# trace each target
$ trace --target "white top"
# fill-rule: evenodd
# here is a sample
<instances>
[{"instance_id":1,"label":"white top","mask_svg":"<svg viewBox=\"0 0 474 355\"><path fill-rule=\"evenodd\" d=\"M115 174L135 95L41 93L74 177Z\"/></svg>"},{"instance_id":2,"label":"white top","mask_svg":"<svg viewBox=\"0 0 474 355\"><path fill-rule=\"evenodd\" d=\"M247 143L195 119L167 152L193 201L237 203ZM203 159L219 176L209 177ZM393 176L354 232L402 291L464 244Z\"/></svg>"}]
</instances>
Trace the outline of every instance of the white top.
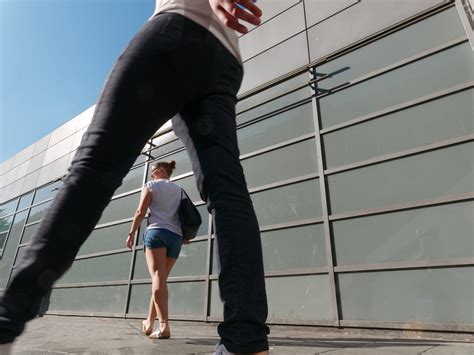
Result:
<instances>
[{"instance_id":1,"label":"white top","mask_svg":"<svg viewBox=\"0 0 474 355\"><path fill-rule=\"evenodd\" d=\"M180 187L166 179L159 179L147 182L146 186L152 194L152 200L149 207L150 212L148 229L153 228L164 228L182 236L182 232L178 212L182 196Z\"/></svg>"},{"instance_id":2,"label":"white top","mask_svg":"<svg viewBox=\"0 0 474 355\"><path fill-rule=\"evenodd\" d=\"M208 0L156 0L156 6L154 15L161 12L171 12L180 14L195 22L211 32L236 58L240 62L242 62L241 56L238 44L238 38L235 32L223 24L214 13L210 5Z\"/></svg>"}]
</instances>

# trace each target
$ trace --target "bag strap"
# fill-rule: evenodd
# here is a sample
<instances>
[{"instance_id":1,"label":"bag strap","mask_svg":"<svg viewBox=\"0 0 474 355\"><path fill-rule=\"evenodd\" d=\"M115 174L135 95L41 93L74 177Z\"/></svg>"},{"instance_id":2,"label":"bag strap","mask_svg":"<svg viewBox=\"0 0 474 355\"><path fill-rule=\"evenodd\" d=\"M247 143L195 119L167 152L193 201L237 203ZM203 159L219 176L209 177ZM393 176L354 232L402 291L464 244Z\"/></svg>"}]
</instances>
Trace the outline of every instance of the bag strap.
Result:
<instances>
[{"instance_id":1,"label":"bag strap","mask_svg":"<svg viewBox=\"0 0 474 355\"><path fill-rule=\"evenodd\" d=\"M183 188L181 188L181 200L183 200L183 192L185 196L190 200L189 196Z\"/></svg>"}]
</instances>

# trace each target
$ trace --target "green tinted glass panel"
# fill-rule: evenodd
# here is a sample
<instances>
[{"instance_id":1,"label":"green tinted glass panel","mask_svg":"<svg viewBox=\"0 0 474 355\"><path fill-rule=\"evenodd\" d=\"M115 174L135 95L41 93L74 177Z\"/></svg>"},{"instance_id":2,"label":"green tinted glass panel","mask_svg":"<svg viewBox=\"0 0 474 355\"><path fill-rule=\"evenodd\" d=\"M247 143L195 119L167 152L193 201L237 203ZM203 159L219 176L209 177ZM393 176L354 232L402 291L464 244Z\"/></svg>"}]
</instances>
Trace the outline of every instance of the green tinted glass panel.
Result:
<instances>
[{"instance_id":1,"label":"green tinted glass panel","mask_svg":"<svg viewBox=\"0 0 474 355\"><path fill-rule=\"evenodd\" d=\"M189 276L206 275L207 251L208 241L200 241L198 242L192 242L187 245L183 245L178 259L170 274L170 277L183 276Z\"/></svg>"},{"instance_id":2,"label":"green tinted glass panel","mask_svg":"<svg viewBox=\"0 0 474 355\"><path fill-rule=\"evenodd\" d=\"M0 217L0 233L7 232L9 229L13 220L14 215L11 215L7 217ZM4 244L0 242L0 247Z\"/></svg>"},{"instance_id":3,"label":"green tinted glass panel","mask_svg":"<svg viewBox=\"0 0 474 355\"><path fill-rule=\"evenodd\" d=\"M21 261L22 260L24 255L27 248L27 246L22 246L24 247L19 247L18 250L17 255L15 260L14 265L18 265Z\"/></svg>"},{"instance_id":4,"label":"green tinted glass panel","mask_svg":"<svg viewBox=\"0 0 474 355\"><path fill-rule=\"evenodd\" d=\"M196 185L195 177L193 175L188 177L181 179L173 181L173 182L184 189L190 198L193 202L201 201L201 198Z\"/></svg>"},{"instance_id":5,"label":"green tinted glass panel","mask_svg":"<svg viewBox=\"0 0 474 355\"><path fill-rule=\"evenodd\" d=\"M243 160L242 163L249 188L256 187L305 175L317 172L316 151L316 144L314 139L302 142L278 149L267 153Z\"/></svg>"},{"instance_id":6,"label":"green tinted glass panel","mask_svg":"<svg viewBox=\"0 0 474 355\"><path fill-rule=\"evenodd\" d=\"M31 239L38 229L40 225L40 223L36 223L36 224L25 227L21 241L22 244L29 243Z\"/></svg>"},{"instance_id":7,"label":"green tinted glass panel","mask_svg":"<svg viewBox=\"0 0 474 355\"><path fill-rule=\"evenodd\" d=\"M111 201L110 203L104 211L98 225L111 222L133 217L138 206L139 201L141 193L136 193Z\"/></svg>"},{"instance_id":8,"label":"green tinted glass panel","mask_svg":"<svg viewBox=\"0 0 474 355\"><path fill-rule=\"evenodd\" d=\"M310 98L312 94L310 89L308 86L306 87L284 96L280 98L275 99L269 102L256 107L252 109L239 114L237 117L237 124L239 125L257 118L267 115L285 108L289 105L294 104L299 101Z\"/></svg>"},{"instance_id":9,"label":"green tinted glass panel","mask_svg":"<svg viewBox=\"0 0 474 355\"><path fill-rule=\"evenodd\" d=\"M54 289L51 295L50 302L49 311L87 312L88 313L113 313L120 314L123 312L125 305L127 293L127 286L107 286L105 287L68 288L60 289Z\"/></svg>"},{"instance_id":10,"label":"green tinted glass panel","mask_svg":"<svg viewBox=\"0 0 474 355\"><path fill-rule=\"evenodd\" d=\"M363 82L331 95L325 97L320 100L320 109L323 128L337 124L411 100L428 95L433 93L474 79L473 53L469 44L464 43L418 61L369 80Z\"/></svg>"},{"instance_id":11,"label":"green tinted glass panel","mask_svg":"<svg viewBox=\"0 0 474 355\"><path fill-rule=\"evenodd\" d=\"M352 273L338 275L342 314L342 319L353 320L400 321L409 322L458 323L472 324L474 320L474 306L473 267L460 267L456 268L445 268L387 271L364 273ZM455 289L455 298L452 294Z\"/></svg>"},{"instance_id":12,"label":"green tinted glass panel","mask_svg":"<svg viewBox=\"0 0 474 355\"><path fill-rule=\"evenodd\" d=\"M150 275L147 267L145 254L144 250L138 250L134 253L136 253L135 258L135 265L133 275L132 279L136 280L143 279L150 279Z\"/></svg>"},{"instance_id":13,"label":"green tinted glass panel","mask_svg":"<svg viewBox=\"0 0 474 355\"><path fill-rule=\"evenodd\" d=\"M381 207L388 205L404 203L450 195L459 194L473 191L473 163L474 143L469 143L455 146L359 169L328 176L329 195L333 213L337 213Z\"/></svg>"},{"instance_id":14,"label":"green tinted glass panel","mask_svg":"<svg viewBox=\"0 0 474 355\"><path fill-rule=\"evenodd\" d=\"M143 186L143 182L145 166L141 166L141 167L136 168L129 171L129 172L125 177L123 181L121 186L116 190L114 194L117 195L130 191L140 188Z\"/></svg>"},{"instance_id":15,"label":"green tinted glass panel","mask_svg":"<svg viewBox=\"0 0 474 355\"><path fill-rule=\"evenodd\" d=\"M0 233L0 250L3 249L4 244L5 244L7 238L8 232L2 232L4 233Z\"/></svg>"},{"instance_id":16,"label":"green tinted glass panel","mask_svg":"<svg viewBox=\"0 0 474 355\"><path fill-rule=\"evenodd\" d=\"M27 223L31 223L36 222L42 219L46 213L52 202L53 201L50 201L31 208Z\"/></svg>"},{"instance_id":17,"label":"green tinted glass panel","mask_svg":"<svg viewBox=\"0 0 474 355\"><path fill-rule=\"evenodd\" d=\"M24 224L26 220L27 211L16 214L9 234L4 245L4 249L0 261L0 289L5 288L6 286L17 248L19 240Z\"/></svg>"},{"instance_id":18,"label":"green tinted glass panel","mask_svg":"<svg viewBox=\"0 0 474 355\"><path fill-rule=\"evenodd\" d=\"M151 151L151 155L158 161L161 159L166 160L167 158L165 157L161 158L163 155L168 154L177 150L183 147L183 145L180 139L176 139L159 147Z\"/></svg>"},{"instance_id":19,"label":"green tinted glass panel","mask_svg":"<svg viewBox=\"0 0 474 355\"><path fill-rule=\"evenodd\" d=\"M202 223L197 233L197 236L207 236L209 232L208 233L209 225L209 218L210 216L207 210L207 205L203 204L205 205L196 206L200 214L202 219Z\"/></svg>"},{"instance_id":20,"label":"green tinted glass panel","mask_svg":"<svg viewBox=\"0 0 474 355\"><path fill-rule=\"evenodd\" d=\"M322 213L320 194L319 179L314 179L295 184L281 187L260 192L251 195L260 225L264 226L294 221L320 217Z\"/></svg>"},{"instance_id":21,"label":"green tinted glass panel","mask_svg":"<svg viewBox=\"0 0 474 355\"><path fill-rule=\"evenodd\" d=\"M169 310L170 316L202 316L204 311L204 306L205 282L183 282L181 283L168 283L169 301ZM151 284L147 285L133 285L131 289L129 313L134 314L147 314L151 295Z\"/></svg>"},{"instance_id":22,"label":"green tinted glass panel","mask_svg":"<svg viewBox=\"0 0 474 355\"><path fill-rule=\"evenodd\" d=\"M18 210L20 210L30 206L32 202L33 196L33 192L31 192L21 197L20 200L18 207Z\"/></svg>"},{"instance_id":23,"label":"green tinted glass panel","mask_svg":"<svg viewBox=\"0 0 474 355\"><path fill-rule=\"evenodd\" d=\"M174 266L170 274L170 277L186 276L198 276L206 274L207 254L207 241L200 241L198 242L192 242L188 245L183 245L179 257ZM146 262L145 254L142 249L136 252L135 266L133 278L134 280L143 279L150 279L150 277Z\"/></svg>"},{"instance_id":24,"label":"green tinted glass panel","mask_svg":"<svg viewBox=\"0 0 474 355\"><path fill-rule=\"evenodd\" d=\"M97 257L78 260L75 260L72 266L62 278L58 282L58 284L78 283L87 282L114 281L128 280L131 260L131 253L129 252L118 254L101 256Z\"/></svg>"},{"instance_id":25,"label":"green tinted glass panel","mask_svg":"<svg viewBox=\"0 0 474 355\"><path fill-rule=\"evenodd\" d=\"M381 39L371 43L355 51L351 52L317 68L318 72L323 73L332 73L344 68L348 67L348 69L333 76L325 80L321 83L323 87L327 88L339 85L371 72L408 58L428 50L465 35L465 33L455 7L453 7L445 11L423 20Z\"/></svg>"},{"instance_id":26,"label":"green tinted glass panel","mask_svg":"<svg viewBox=\"0 0 474 355\"><path fill-rule=\"evenodd\" d=\"M137 246L143 245L143 238L146 231L146 229L148 225L148 220L146 219L144 219L141 224L140 228L139 229L138 235Z\"/></svg>"},{"instance_id":27,"label":"green tinted glass panel","mask_svg":"<svg viewBox=\"0 0 474 355\"><path fill-rule=\"evenodd\" d=\"M214 280L212 281L211 281L210 312L210 316L215 317L223 317L223 304L220 298L220 295L218 285L218 281Z\"/></svg>"},{"instance_id":28,"label":"green tinted glass panel","mask_svg":"<svg viewBox=\"0 0 474 355\"><path fill-rule=\"evenodd\" d=\"M289 80L283 82L268 89L251 96L243 100L239 100L236 107L237 112L241 112L259 104L295 89L304 85L307 85L308 79L307 73L303 74ZM240 120L239 115L237 120Z\"/></svg>"},{"instance_id":29,"label":"green tinted glass panel","mask_svg":"<svg viewBox=\"0 0 474 355\"><path fill-rule=\"evenodd\" d=\"M332 223L334 235L335 252L338 265L364 264L416 260L430 260L469 257L474 257L474 202L439 206L405 211L368 217L338 221Z\"/></svg>"},{"instance_id":30,"label":"green tinted glass panel","mask_svg":"<svg viewBox=\"0 0 474 355\"><path fill-rule=\"evenodd\" d=\"M300 320L329 320L333 318L331 309L330 292L330 285L328 275L312 275L308 276L299 276L266 278L266 286L269 310L268 319ZM211 289L210 316L222 317L223 309L219 294L217 281L211 281Z\"/></svg>"},{"instance_id":31,"label":"green tinted glass panel","mask_svg":"<svg viewBox=\"0 0 474 355\"><path fill-rule=\"evenodd\" d=\"M104 228L95 229L82 246L78 254L81 255L111 250L124 248L126 247L125 242L131 227L131 222L129 222L120 224Z\"/></svg>"},{"instance_id":32,"label":"green tinted glass panel","mask_svg":"<svg viewBox=\"0 0 474 355\"><path fill-rule=\"evenodd\" d=\"M58 181L51 184L45 186L37 190L35 196L32 203L36 204L38 203L54 197L59 189L63 184L63 182L62 181Z\"/></svg>"},{"instance_id":33,"label":"green tinted glass panel","mask_svg":"<svg viewBox=\"0 0 474 355\"><path fill-rule=\"evenodd\" d=\"M151 173L151 164L163 161L164 162L169 162L173 160L176 161L176 167L171 177L175 177L185 173L188 173L192 171L192 167L191 162L186 151L182 149L181 151L168 155L162 159L158 159L151 163L149 165L148 175L152 174ZM148 181L150 178L148 177Z\"/></svg>"},{"instance_id":34,"label":"green tinted glass panel","mask_svg":"<svg viewBox=\"0 0 474 355\"><path fill-rule=\"evenodd\" d=\"M18 201L18 199L16 199L11 201L10 201L7 203L0 205L0 218L4 218L6 216L11 214L15 212Z\"/></svg>"},{"instance_id":35,"label":"green tinted glass panel","mask_svg":"<svg viewBox=\"0 0 474 355\"><path fill-rule=\"evenodd\" d=\"M261 233L265 270L268 271L275 271L326 266L326 253L324 233L324 229L322 224L271 231Z\"/></svg>"},{"instance_id":36,"label":"green tinted glass panel","mask_svg":"<svg viewBox=\"0 0 474 355\"><path fill-rule=\"evenodd\" d=\"M138 165L145 162L147 160L147 156L146 156L142 154L140 154L135 161L133 165L134 166Z\"/></svg>"},{"instance_id":37,"label":"green tinted glass panel","mask_svg":"<svg viewBox=\"0 0 474 355\"><path fill-rule=\"evenodd\" d=\"M327 166L329 168L364 160L371 158L449 139L472 133L474 121L474 90L468 90L417 106L389 115L338 131L323 135Z\"/></svg>"},{"instance_id":38,"label":"green tinted glass panel","mask_svg":"<svg viewBox=\"0 0 474 355\"><path fill-rule=\"evenodd\" d=\"M239 129L237 132L240 150L241 154L245 154L279 143L289 140L314 131L314 127L311 104L306 104L290 110L271 117L264 120Z\"/></svg>"}]
</instances>

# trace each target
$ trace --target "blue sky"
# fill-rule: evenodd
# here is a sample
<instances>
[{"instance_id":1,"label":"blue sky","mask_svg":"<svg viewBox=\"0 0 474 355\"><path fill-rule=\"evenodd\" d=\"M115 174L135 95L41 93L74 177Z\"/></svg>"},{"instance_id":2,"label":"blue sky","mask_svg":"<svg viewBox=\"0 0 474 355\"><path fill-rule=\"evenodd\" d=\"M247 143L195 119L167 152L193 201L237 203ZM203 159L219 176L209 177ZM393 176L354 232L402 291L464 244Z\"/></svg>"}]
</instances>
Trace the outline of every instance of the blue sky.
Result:
<instances>
[{"instance_id":1,"label":"blue sky","mask_svg":"<svg viewBox=\"0 0 474 355\"><path fill-rule=\"evenodd\" d=\"M0 0L0 163L55 129L95 103L106 77L114 62L129 41L141 26L152 14L155 0Z\"/></svg>"}]
</instances>

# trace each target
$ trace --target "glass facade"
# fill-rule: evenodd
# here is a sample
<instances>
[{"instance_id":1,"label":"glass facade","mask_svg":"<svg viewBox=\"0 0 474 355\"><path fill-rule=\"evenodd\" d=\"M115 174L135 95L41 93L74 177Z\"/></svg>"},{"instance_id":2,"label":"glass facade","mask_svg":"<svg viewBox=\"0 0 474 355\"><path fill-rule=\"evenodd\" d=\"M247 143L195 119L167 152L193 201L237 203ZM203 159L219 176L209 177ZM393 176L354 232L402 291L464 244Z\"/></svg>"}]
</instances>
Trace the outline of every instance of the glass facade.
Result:
<instances>
[{"instance_id":1,"label":"glass facade","mask_svg":"<svg viewBox=\"0 0 474 355\"><path fill-rule=\"evenodd\" d=\"M474 256L474 80L473 53L454 5L440 1L408 2L389 15L381 12L379 3L375 0L330 2L289 0L274 2L261 0L261 5L268 15L263 25L240 38L246 74L237 106L237 122L241 159L261 229L269 306L269 321L284 324L345 325L409 329L423 325L423 329L454 330L461 325L474 330L473 278ZM83 245L71 269L60 280L52 292L49 313L125 316L142 316L148 309L151 283L144 257L142 237L146 222L141 225L135 250L125 248L125 239L153 160L177 160L174 182L184 187L200 211L204 221L196 239L184 247L169 280L171 319L216 320L223 317L217 282L218 274L211 218L198 192L188 156L174 133L164 130L155 136L149 154L140 156L107 207L93 233ZM0 294L8 284L13 266L18 264L62 182L53 174L39 186L35 185L42 167L53 164L54 153L46 153L47 140L40 140L36 145L19 193L5 192L18 174L14 158L8 168L1 169L0 238ZM365 24L355 21L353 33L343 38L336 25L363 13L372 20ZM423 16L413 16L429 9ZM61 141L57 132L53 139Z\"/></svg>"}]
</instances>

